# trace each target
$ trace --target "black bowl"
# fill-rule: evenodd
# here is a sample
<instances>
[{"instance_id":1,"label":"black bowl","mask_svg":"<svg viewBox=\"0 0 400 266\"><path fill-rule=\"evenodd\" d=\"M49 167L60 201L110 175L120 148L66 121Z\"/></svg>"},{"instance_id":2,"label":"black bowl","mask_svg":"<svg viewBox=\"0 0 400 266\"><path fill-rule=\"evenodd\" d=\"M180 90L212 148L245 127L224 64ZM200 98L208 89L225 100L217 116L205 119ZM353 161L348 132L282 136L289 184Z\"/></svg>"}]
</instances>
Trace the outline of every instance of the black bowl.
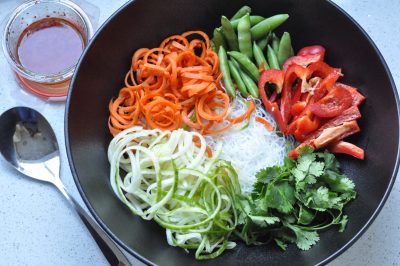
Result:
<instances>
[{"instance_id":1,"label":"black bowl","mask_svg":"<svg viewBox=\"0 0 400 266\"><path fill-rule=\"evenodd\" d=\"M125 249L144 262L165 265L193 265L197 264L212 265L300 265L323 264L331 260L349 247L366 230L382 207L392 187L398 167L399 139L398 100L394 83L385 62L374 44L361 27L343 11L329 1L313 0L304 1L296 0L241 1L199 0L137 0L127 4L109 19L93 39L79 63L69 92L66 116L66 139L68 155L75 181L86 204L101 226ZM268 16L278 13L290 13L290 19L278 30L290 32L294 41L294 47L298 49L306 45L321 44L327 48L327 62L331 65L342 68L345 75L342 81L359 88L368 100L361 106L363 117L360 122L362 132L351 140L366 150L366 159L362 161L347 157L339 157L344 172L354 180L359 196L345 209L350 221L344 233L339 233L334 229L321 233L321 241L308 252L299 251L293 244L285 253L272 246L248 247L242 244L214 260L199 262L194 259L194 255L185 253L182 249L168 246L164 230L155 224L134 216L114 195L109 185L109 166L106 153L111 137L107 129L108 105L111 98L116 95L123 84L124 75L130 66L131 57L135 50L142 47L156 47L167 36L190 30L200 29L210 34L219 22L221 14L230 16L244 4L252 6L254 14Z\"/></svg>"}]
</instances>

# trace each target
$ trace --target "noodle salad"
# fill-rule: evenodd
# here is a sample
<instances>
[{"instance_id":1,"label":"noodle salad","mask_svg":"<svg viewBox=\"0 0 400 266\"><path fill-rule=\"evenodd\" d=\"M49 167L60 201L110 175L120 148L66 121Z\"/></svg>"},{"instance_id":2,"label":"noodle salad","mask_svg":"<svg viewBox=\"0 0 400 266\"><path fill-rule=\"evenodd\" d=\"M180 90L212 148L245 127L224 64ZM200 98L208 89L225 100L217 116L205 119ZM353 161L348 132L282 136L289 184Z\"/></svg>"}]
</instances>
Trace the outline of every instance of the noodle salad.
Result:
<instances>
[{"instance_id":1,"label":"noodle salad","mask_svg":"<svg viewBox=\"0 0 400 266\"><path fill-rule=\"evenodd\" d=\"M342 139L360 131L356 120L361 117L358 107L365 98L356 88L337 82L342 75L341 69L332 67L324 62L325 49L319 45L302 48L295 56L290 34L285 31L280 38L273 32L290 17L283 13L268 18L250 15L251 7L243 6L230 20L222 15L221 26L215 29L212 40L203 31L191 31L168 37L157 48L140 48L133 54L131 66L125 76L125 85L108 105L110 115L108 126L113 138L107 151L110 164L110 181L113 192L134 214L146 220L152 220L165 229L167 244L193 251L196 259L212 259L242 242L248 245L259 245L273 241L284 251L290 242L303 250L308 250L319 241L319 230L337 226L340 233L345 230L349 217L343 213L345 205L356 197L354 182L341 172L339 163L332 153L344 153L360 159L364 159L364 150Z\"/></svg>"}]
</instances>

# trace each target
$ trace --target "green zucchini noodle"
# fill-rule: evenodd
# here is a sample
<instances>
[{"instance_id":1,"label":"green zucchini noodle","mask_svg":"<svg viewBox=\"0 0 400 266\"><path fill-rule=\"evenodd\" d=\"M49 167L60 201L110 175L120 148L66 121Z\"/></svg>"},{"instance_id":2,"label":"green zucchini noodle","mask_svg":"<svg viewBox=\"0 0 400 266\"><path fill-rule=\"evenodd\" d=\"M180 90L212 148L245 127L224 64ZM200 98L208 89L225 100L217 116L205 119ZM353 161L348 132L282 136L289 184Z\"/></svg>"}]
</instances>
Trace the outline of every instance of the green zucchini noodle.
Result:
<instances>
[{"instance_id":1,"label":"green zucchini noodle","mask_svg":"<svg viewBox=\"0 0 400 266\"><path fill-rule=\"evenodd\" d=\"M234 197L241 193L238 177L234 169L230 163L218 158L221 152L221 145L215 149L212 158L208 157L206 151L206 141L203 136L196 132L190 132L180 129L172 132L157 130L145 130L141 127L132 127L118 134L111 142L108 149L108 157L110 164L110 181L113 191L124 204L135 214L146 220L153 220L166 229L167 240L170 245L195 250L196 259L207 259L216 257L221 254L224 250L233 248L236 244L227 240L237 225L237 216L234 204ZM194 136L200 145L196 146Z\"/></svg>"}]
</instances>

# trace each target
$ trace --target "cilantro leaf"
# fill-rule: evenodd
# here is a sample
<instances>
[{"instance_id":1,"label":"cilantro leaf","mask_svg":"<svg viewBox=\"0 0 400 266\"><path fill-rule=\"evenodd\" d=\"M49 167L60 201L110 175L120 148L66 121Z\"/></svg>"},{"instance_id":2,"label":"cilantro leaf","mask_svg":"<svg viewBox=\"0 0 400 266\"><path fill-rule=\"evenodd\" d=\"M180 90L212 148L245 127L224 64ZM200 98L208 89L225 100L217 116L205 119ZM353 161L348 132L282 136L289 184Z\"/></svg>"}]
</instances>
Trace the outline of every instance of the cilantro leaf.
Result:
<instances>
[{"instance_id":1,"label":"cilantro leaf","mask_svg":"<svg viewBox=\"0 0 400 266\"><path fill-rule=\"evenodd\" d=\"M269 225L275 224L276 223L280 221L281 220L277 217L275 217L259 216L249 215L249 217L252 221L252 222L258 226L262 227L266 227Z\"/></svg>"},{"instance_id":2,"label":"cilantro leaf","mask_svg":"<svg viewBox=\"0 0 400 266\"><path fill-rule=\"evenodd\" d=\"M285 181L274 184L269 184L265 196L265 200L268 207L276 209L282 213L288 213L293 210L293 205L295 202L294 190L293 186L289 184L290 183Z\"/></svg>"},{"instance_id":3,"label":"cilantro leaf","mask_svg":"<svg viewBox=\"0 0 400 266\"><path fill-rule=\"evenodd\" d=\"M301 156L298 159L297 169L301 171L306 172L308 171L311 164L315 161L316 157L316 155L314 154L305 154Z\"/></svg>"},{"instance_id":4,"label":"cilantro leaf","mask_svg":"<svg viewBox=\"0 0 400 266\"><path fill-rule=\"evenodd\" d=\"M315 212L313 212L309 209L302 205L300 207L298 220L298 224L307 225L309 224L314 220L315 216Z\"/></svg>"},{"instance_id":5,"label":"cilantro leaf","mask_svg":"<svg viewBox=\"0 0 400 266\"><path fill-rule=\"evenodd\" d=\"M284 251L286 251L287 245L287 244L277 238L274 238L274 240L278 246L279 247Z\"/></svg>"},{"instance_id":6,"label":"cilantro leaf","mask_svg":"<svg viewBox=\"0 0 400 266\"><path fill-rule=\"evenodd\" d=\"M321 176L324 172L324 168L325 164L321 162L314 162L310 165L309 169L309 173L314 176L317 177Z\"/></svg>"},{"instance_id":7,"label":"cilantro leaf","mask_svg":"<svg viewBox=\"0 0 400 266\"><path fill-rule=\"evenodd\" d=\"M302 229L297 226L288 224L287 226L295 233L296 237L296 244L299 249L304 250L309 250L312 246L318 242L320 238L319 237L318 233L315 231L307 231Z\"/></svg>"}]
</instances>

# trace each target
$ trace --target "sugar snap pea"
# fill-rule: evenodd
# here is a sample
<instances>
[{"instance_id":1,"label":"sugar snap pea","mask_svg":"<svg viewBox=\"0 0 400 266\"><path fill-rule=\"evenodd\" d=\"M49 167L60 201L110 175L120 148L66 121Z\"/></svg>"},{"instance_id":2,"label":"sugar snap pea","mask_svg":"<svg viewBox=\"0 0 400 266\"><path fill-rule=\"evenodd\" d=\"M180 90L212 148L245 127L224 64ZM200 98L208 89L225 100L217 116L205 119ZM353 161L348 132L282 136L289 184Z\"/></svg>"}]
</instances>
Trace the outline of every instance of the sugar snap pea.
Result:
<instances>
[{"instance_id":1,"label":"sugar snap pea","mask_svg":"<svg viewBox=\"0 0 400 266\"><path fill-rule=\"evenodd\" d=\"M280 40L275 33L273 33L272 36L271 42L271 46L273 49L276 55L277 53L278 55L279 47Z\"/></svg>"},{"instance_id":2,"label":"sugar snap pea","mask_svg":"<svg viewBox=\"0 0 400 266\"><path fill-rule=\"evenodd\" d=\"M224 16L222 16L221 19L221 23L223 31L223 35L224 35L228 43L230 50L237 51L239 50L238 41L237 35L236 34L228 18Z\"/></svg>"},{"instance_id":3,"label":"sugar snap pea","mask_svg":"<svg viewBox=\"0 0 400 266\"><path fill-rule=\"evenodd\" d=\"M235 97L235 88L231 78L228 62L227 54L226 51L223 46L219 47L218 55L220 62L220 69L223 76L223 80L225 89L229 96L234 97Z\"/></svg>"},{"instance_id":4,"label":"sugar snap pea","mask_svg":"<svg viewBox=\"0 0 400 266\"><path fill-rule=\"evenodd\" d=\"M278 53L277 55L280 66L282 67L284 63L289 57L293 56L292 51L293 53L293 49L292 47L290 34L288 32L284 32L280 40Z\"/></svg>"},{"instance_id":5,"label":"sugar snap pea","mask_svg":"<svg viewBox=\"0 0 400 266\"><path fill-rule=\"evenodd\" d=\"M247 91L245 83L243 81L239 71L240 71L238 67L237 67L233 61L229 60L228 59L228 64L231 75L237 86L240 92L243 97L247 97L249 93Z\"/></svg>"},{"instance_id":6,"label":"sugar snap pea","mask_svg":"<svg viewBox=\"0 0 400 266\"><path fill-rule=\"evenodd\" d=\"M249 57L239 52L235 51L231 51L227 53L238 62L243 70L245 70L251 77L254 81L258 82L260 75L259 71L257 67L249 58Z\"/></svg>"},{"instance_id":7,"label":"sugar snap pea","mask_svg":"<svg viewBox=\"0 0 400 266\"><path fill-rule=\"evenodd\" d=\"M219 47L222 46L226 49L227 49L227 45L221 30L220 28L215 28L213 34L213 41L217 50L217 52L219 51Z\"/></svg>"},{"instance_id":8,"label":"sugar snap pea","mask_svg":"<svg viewBox=\"0 0 400 266\"><path fill-rule=\"evenodd\" d=\"M268 62L270 67L273 68L280 70L280 66L276 55L273 49L269 44L267 47L267 54Z\"/></svg>"},{"instance_id":9,"label":"sugar snap pea","mask_svg":"<svg viewBox=\"0 0 400 266\"><path fill-rule=\"evenodd\" d=\"M260 50L264 50L265 49L267 45L270 41L272 37L272 32L269 32L265 38L260 39L257 43L257 45L262 49Z\"/></svg>"},{"instance_id":10,"label":"sugar snap pea","mask_svg":"<svg viewBox=\"0 0 400 266\"><path fill-rule=\"evenodd\" d=\"M279 14L265 19L254 26L251 29L252 36L253 40L259 40L269 32L275 29L279 26L289 18L289 14Z\"/></svg>"},{"instance_id":11,"label":"sugar snap pea","mask_svg":"<svg viewBox=\"0 0 400 266\"><path fill-rule=\"evenodd\" d=\"M232 17L231 20L233 20L238 19L242 17L248 13L251 13L251 9L250 7L245 5L246 6L241 7Z\"/></svg>"},{"instance_id":12,"label":"sugar snap pea","mask_svg":"<svg viewBox=\"0 0 400 266\"><path fill-rule=\"evenodd\" d=\"M254 57L256 61L259 68L262 63L264 65L264 69L268 69L270 68L264 55L262 50L261 49L257 44L256 42L253 42L253 51Z\"/></svg>"},{"instance_id":13,"label":"sugar snap pea","mask_svg":"<svg viewBox=\"0 0 400 266\"><path fill-rule=\"evenodd\" d=\"M238 25L238 38L239 48L240 52L246 55L250 58L254 57L253 56L253 54L251 36L250 27L251 29L250 22L250 18L249 14L247 14L241 18Z\"/></svg>"},{"instance_id":14,"label":"sugar snap pea","mask_svg":"<svg viewBox=\"0 0 400 266\"><path fill-rule=\"evenodd\" d=\"M243 80L247 88L247 89L252 96L256 98L259 98L259 93L257 84L254 82L252 78L243 71L240 72L240 73Z\"/></svg>"},{"instance_id":15,"label":"sugar snap pea","mask_svg":"<svg viewBox=\"0 0 400 266\"><path fill-rule=\"evenodd\" d=\"M264 20L265 18L261 16L250 16L250 22L251 26L253 26ZM238 24L240 19L234 19L236 20L231 20L231 24L234 29L237 29Z\"/></svg>"}]
</instances>

